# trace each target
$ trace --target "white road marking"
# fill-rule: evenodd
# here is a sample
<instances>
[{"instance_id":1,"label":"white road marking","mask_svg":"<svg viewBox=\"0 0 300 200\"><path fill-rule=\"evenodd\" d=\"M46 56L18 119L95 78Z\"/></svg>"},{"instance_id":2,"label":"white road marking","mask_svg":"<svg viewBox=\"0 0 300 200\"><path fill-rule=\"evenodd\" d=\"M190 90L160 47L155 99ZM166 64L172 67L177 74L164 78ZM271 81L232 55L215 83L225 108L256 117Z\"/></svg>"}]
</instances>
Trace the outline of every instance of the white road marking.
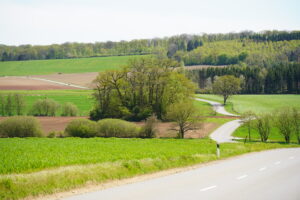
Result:
<instances>
[{"instance_id":1,"label":"white road marking","mask_svg":"<svg viewBox=\"0 0 300 200\"><path fill-rule=\"evenodd\" d=\"M292 157L289 157L289 159L294 159L294 156L290 156Z\"/></svg>"},{"instance_id":2,"label":"white road marking","mask_svg":"<svg viewBox=\"0 0 300 200\"><path fill-rule=\"evenodd\" d=\"M266 167L263 167L259 169L259 171L263 171L267 169Z\"/></svg>"},{"instance_id":3,"label":"white road marking","mask_svg":"<svg viewBox=\"0 0 300 200\"><path fill-rule=\"evenodd\" d=\"M278 161L273 164L278 165L282 162Z\"/></svg>"},{"instance_id":4,"label":"white road marking","mask_svg":"<svg viewBox=\"0 0 300 200\"><path fill-rule=\"evenodd\" d=\"M202 191L205 191L216 188L218 186L214 185L213 186L207 187L200 190L200 191L204 192Z\"/></svg>"},{"instance_id":5,"label":"white road marking","mask_svg":"<svg viewBox=\"0 0 300 200\"><path fill-rule=\"evenodd\" d=\"M245 174L245 175L240 176L235 179L240 180L247 177L248 175Z\"/></svg>"}]
</instances>

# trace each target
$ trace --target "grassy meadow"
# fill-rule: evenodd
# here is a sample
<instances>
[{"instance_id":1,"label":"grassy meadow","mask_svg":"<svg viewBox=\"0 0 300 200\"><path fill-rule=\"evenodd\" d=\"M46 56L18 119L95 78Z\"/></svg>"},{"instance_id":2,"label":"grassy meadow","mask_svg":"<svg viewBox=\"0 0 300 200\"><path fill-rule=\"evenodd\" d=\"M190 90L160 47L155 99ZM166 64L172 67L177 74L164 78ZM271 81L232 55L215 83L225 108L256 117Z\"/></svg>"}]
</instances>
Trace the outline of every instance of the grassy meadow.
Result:
<instances>
[{"instance_id":1,"label":"grassy meadow","mask_svg":"<svg viewBox=\"0 0 300 200\"><path fill-rule=\"evenodd\" d=\"M216 143L209 139L128 139L106 138L91 138L87 139L77 138L2 138L0 142L0 199L18 199L30 196L44 195L66 190L92 183L102 183L111 180L131 177L140 174L144 174L170 168L179 167L216 160L215 149ZM258 151L275 148L290 147L295 147L298 145L288 145L272 143L252 143L248 144L237 143L233 144L221 144L221 158L225 158L249 152Z\"/></svg>"},{"instance_id":2,"label":"grassy meadow","mask_svg":"<svg viewBox=\"0 0 300 200\"><path fill-rule=\"evenodd\" d=\"M92 72L96 72L103 71L109 69L117 69L121 66L125 66L129 59L140 57L141 56L114 56L110 57L96 57L88 58L66 59L39 60L17 61L10 61L0 62L0 76L10 76L33 75L41 75L57 73L73 73Z\"/></svg>"},{"instance_id":3,"label":"grassy meadow","mask_svg":"<svg viewBox=\"0 0 300 200\"><path fill-rule=\"evenodd\" d=\"M61 104L68 102L70 102L74 104L78 107L79 112L79 116L88 116L91 109L92 109L94 102L91 96L91 95L93 91L91 90L2 90L0 93L6 95L10 93L11 94L23 94L25 99L26 107L25 113L28 113L30 110L35 101L46 98L52 99L56 101ZM60 112L58 112L57 115L60 115Z\"/></svg>"},{"instance_id":4,"label":"grassy meadow","mask_svg":"<svg viewBox=\"0 0 300 200\"><path fill-rule=\"evenodd\" d=\"M300 109L300 95L233 95L228 101L227 105L225 106L226 110L233 113L237 113L241 114L242 113L250 110L256 113L260 113L269 112L285 107L290 106L296 107ZM198 96L198 97L209 100L216 101L222 103L223 103L223 99L221 96L213 95L201 94L196 96Z\"/></svg>"}]
</instances>

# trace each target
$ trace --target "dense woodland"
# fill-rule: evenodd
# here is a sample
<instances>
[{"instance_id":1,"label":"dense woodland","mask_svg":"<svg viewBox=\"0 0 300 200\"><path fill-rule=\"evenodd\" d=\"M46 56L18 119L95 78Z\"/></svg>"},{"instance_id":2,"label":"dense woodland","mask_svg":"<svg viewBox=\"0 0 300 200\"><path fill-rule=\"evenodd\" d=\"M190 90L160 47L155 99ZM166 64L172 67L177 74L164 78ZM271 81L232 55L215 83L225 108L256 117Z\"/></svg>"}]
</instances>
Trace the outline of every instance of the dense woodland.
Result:
<instances>
[{"instance_id":1,"label":"dense woodland","mask_svg":"<svg viewBox=\"0 0 300 200\"><path fill-rule=\"evenodd\" d=\"M12 61L42 59L52 59L75 58L101 56L122 55L133 55L156 54L162 57L168 57L182 63L186 66L195 65L213 65L212 67L189 71L188 76L198 83L201 92L209 92L211 85L214 81L216 76L227 75L234 75L242 78L244 83L242 93L248 94L251 93L258 94L265 93L269 94L292 93L300 93L300 74L299 70L300 56L300 31L266 31L258 33L247 31L237 33L189 35L185 34L171 37L114 42L110 41L106 42L88 43L69 43L40 46L23 45L19 46L12 46L0 45L0 60L5 61ZM227 66L217 68L218 65Z\"/></svg>"}]
</instances>

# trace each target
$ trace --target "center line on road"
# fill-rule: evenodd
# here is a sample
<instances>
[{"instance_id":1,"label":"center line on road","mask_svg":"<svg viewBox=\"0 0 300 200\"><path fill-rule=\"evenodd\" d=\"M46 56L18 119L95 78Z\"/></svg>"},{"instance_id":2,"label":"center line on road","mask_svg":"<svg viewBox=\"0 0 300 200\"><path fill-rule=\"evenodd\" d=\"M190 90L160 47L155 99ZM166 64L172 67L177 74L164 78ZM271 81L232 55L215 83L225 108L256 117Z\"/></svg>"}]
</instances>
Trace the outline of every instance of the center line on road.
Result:
<instances>
[{"instance_id":1,"label":"center line on road","mask_svg":"<svg viewBox=\"0 0 300 200\"><path fill-rule=\"evenodd\" d=\"M273 164L278 165L282 162L278 161Z\"/></svg>"},{"instance_id":2,"label":"center line on road","mask_svg":"<svg viewBox=\"0 0 300 200\"><path fill-rule=\"evenodd\" d=\"M292 157L289 157L289 159L294 159L294 156L290 156Z\"/></svg>"},{"instance_id":3,"label":"center line on road","mask_svg":"<svg viewBox=\"0 0 300 200\"><path fill-rule=\"evenodd\" d=\"M266 170L266 167L263 167L259 169L259 171L263 171Z\"/></svg>"},{"instance_id":4,"label":"center line on road","mask_svg":"<svg viewBox=\"0 0 300 200\"><path fill-rule=\"evenodd\" d=\"M218 187L215 185L213 186L207 187L200 190L200 191L204 192L202 191L205 191Z\"/></svg>"},{"instance_id":5,"label":"center line on road","mask_svg":"<svg viewBox=\"0 0 300 200\"><path fill-rule=\"evenodd\" d=\"M245 175L240 176L235 179L240 180L247 177L248 175L245 174Z\"/></svg>"}]
</instances>

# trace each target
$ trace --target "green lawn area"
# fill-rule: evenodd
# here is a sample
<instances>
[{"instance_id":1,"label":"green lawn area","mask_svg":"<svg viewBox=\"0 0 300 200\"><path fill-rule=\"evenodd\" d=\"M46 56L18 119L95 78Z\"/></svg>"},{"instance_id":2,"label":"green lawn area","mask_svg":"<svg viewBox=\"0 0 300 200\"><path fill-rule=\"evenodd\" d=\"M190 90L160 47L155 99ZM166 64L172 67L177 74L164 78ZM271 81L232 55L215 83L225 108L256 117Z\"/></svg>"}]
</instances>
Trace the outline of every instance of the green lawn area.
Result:
<instances>
[{"instance_id":1,"label":"green lawn area","mask_svg":"<svg viewBox=\"0 0 300 200\"><path fill-rule=\"evenodd\" d=\"M270 112L283 107L291 106L296 107L300 109L300 95L234 95L228 100L228 104L224 107L230 112L242 113L246 111L250 110L257 113ZM199 93L198 97L223 103L223 100L221 96L214 95L200 94Z\"/></svg>"},{"instance_id":2,"label":"green lawn area","mask_svg":"<svg viewBox=\"0 0 300 200\"><path fill-rule=\"evenodd\" d=\"M197 101L195 99L194 104L198 110L199 111L199 115L204 116L218 116L221 115L215 112L210 104L205 102Z\"/></svg>"},{"instance_id":3,"label":"green lawn area","mask_svg":"<svg viewBox=\"0 0 300 200\"><path fill-rule=\"evenodd\" d=\"M103 71L109 69L116 69L127 64L128 60L132 58L136 58L141 56L113 56L111 57L98 57L88 58L66 59L62 59L40 60L18 61L12 61L0 62L0 76L9 76L32 75L40 75L58 73L73 73L92 72L96 72Z\"/></svg>"},{"instance_id":4,"label":"green lawn area","mask_svg":"<svg viewBox=\"0 0 300 200\"><path fill-rule=\"evenodd\" d=\"M52 99L56 101L61 104L68 102L70 102L74 104L78 107L79 111L79 116L88 116L90 111L93 107L93 100L91 96L91 95L93 91L91 90L25 90L9 90L11 91L6 90L2 90L0 93L5 95L9 93L13 94L17 93L19 94L23 94L25 98L26 108L25 113L28 113L36 100L46 98ZM60 112L58 112L57 115L60 115Z\"/></svg>"},{"instance_id":5,"label":"green lawn area","mask_svg":"<svg viewBox=\"0 0 300 200\"><path fill-rule=\"evenodd\" d=\"M216 146L215 142L209 139L135 139L101 138L22 138L1 138L0 143L0 199L17 199L27 197L53 193L63 191L90 183L102 183L111 180L135 176L136 175L149 173L165 169L184 166L216 160L215 150ZM224 158L249 152L258 151L275 148L292 147L297 147L300 145L289 145L274 143L233 143L233 144L221 144L221 158Z\"/></svg>"}]
</instances>

